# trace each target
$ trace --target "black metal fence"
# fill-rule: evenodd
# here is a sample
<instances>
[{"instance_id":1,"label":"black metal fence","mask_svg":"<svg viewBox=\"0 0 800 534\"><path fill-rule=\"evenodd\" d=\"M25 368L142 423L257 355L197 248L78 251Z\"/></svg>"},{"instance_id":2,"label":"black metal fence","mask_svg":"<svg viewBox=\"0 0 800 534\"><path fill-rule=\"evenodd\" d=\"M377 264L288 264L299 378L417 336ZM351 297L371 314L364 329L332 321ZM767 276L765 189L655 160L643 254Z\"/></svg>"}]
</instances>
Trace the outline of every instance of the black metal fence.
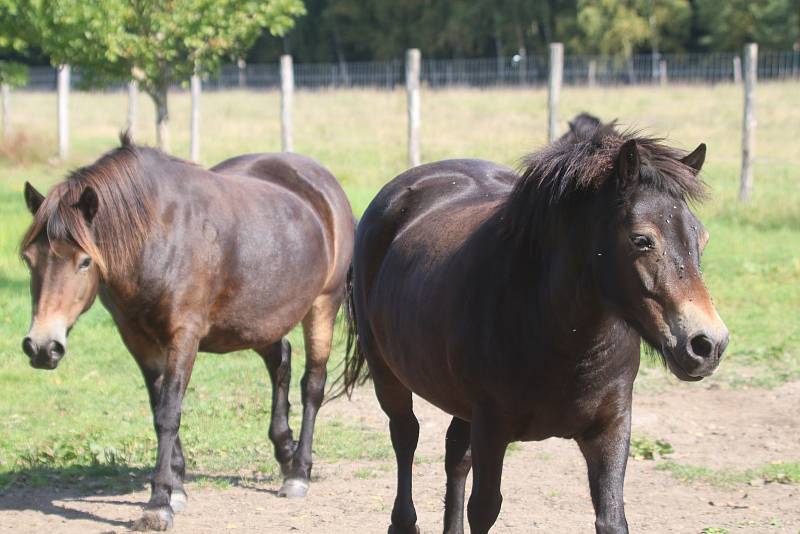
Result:
<instances>
[{"instance_id":1,"label":"black metal fence","mask_svg":"<svg viewBox=\"0 0 800 534\"><path fill-rule=\"evenodd\" d=\"M665 83L711 84L738 81L741 63L738 55L733 53L637 55L627 59L604 56L565 56L562 82L567 86L590 85L639 85ZM539 86L547 84L548 66L546 56L517 56L512 57L450 60L423 59L421 80L424 85L434 88L456 87ZM369 88L390 89L403 85L405 80L404 64L400 59L380 62L300 63L294 65L295 87L311 89L340 88ZM276 89L281 85L278 62L271 64L255 64L243 66L225 65L217 75L204 80L204 90L222 90L238 88L257 89ZM800 51L760 52L758 58L758 77L762 80L800 79ZM56 70L50 67L32 67L29 72L29 81L24 90L49 91L56 89ZM71 79L74 89L85 89L80 70L74 68ZM121 84L107 89L116 90L123 88Z\"/></svg>"}]
</instances>

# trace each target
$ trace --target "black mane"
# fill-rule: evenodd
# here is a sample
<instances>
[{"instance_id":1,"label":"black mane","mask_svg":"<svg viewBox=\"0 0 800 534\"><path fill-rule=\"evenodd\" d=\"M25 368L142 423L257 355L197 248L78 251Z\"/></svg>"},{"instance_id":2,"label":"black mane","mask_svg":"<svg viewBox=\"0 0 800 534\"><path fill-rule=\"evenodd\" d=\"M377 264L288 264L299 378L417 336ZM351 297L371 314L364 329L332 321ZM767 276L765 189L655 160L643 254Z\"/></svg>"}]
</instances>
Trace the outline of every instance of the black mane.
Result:
<instances>
[{"instance_id":1,"label":"black mane","mask_svg":"<svg viewBox=\"0 0 800 534\"><path fill-rule=\"evenodd\" d=\"M521 165L520 176L503 209L504 228L509 237L531 243L532 234L561 207L576 197L599 192L616 176L617 158L621 147L626 141L635 140L641 163L638 187L645 187L674 198L689 201L700 201L706 197L706 187L695 170L680 161L687 153L664 144L663 139L641 135L641 131L631 130L619 131L615 121L604 124L590 114L582 113L570 122L570 131L554 142L524 158Z\"/></svg>"}]
</instances>

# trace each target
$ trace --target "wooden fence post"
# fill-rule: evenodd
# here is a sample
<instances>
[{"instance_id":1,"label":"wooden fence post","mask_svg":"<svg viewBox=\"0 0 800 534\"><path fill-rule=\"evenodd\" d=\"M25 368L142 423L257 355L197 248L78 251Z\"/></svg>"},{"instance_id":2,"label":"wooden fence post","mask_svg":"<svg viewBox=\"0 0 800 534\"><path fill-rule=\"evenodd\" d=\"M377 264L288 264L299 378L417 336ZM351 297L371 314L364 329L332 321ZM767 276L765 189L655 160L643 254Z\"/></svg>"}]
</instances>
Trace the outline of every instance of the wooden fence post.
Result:
<instances>
[{"instance_id":1,"label":"wooden fence post","mask_svg":"<svg viewBox=\"0 0 800 534\"><path fill-rule=\"evenodd\" d=\"M753 171L752 166L755 154L755 133L756 127L755 96L757 79L758 45L754 43L747 43L744 49L745 56L744 67L744 105L742 139L742 159L739 198L740 202L748 202L751 196L753 184Z\"/></svg>"},{"instance_id":2,"label":"wooden fence post","mask_svg":"<svg viewBox=\"0 0 800 534\"><path fill-rule=\"evenodd\" d=\"M190 129L191 133L190 140L190 159L195 162L199 162L200 156L200 107L201 89L202 85L200 76L196 73L191 76L190 82L191 102L191 116Z\"/></svg>"},{"instance_id":3,"label":"wooden fence post","mask_svg":"<svg viewBox=\"0 0 800 534\"><path fill-rule=\"evenodd\" d=\"M593 59L589 61L588 70L588 84L590 88L594 88L596 84L597 60Z\"/></svg>"},{"instance_id":4,"label":"wooden fence post","mask_svg":"<svg viewBox=\"0 0 800 534\"><path fill-rule=\"evenodd\" d=\"M69 152L69 127L68 122L69 118L68 109L68 103L70 87L70 66L66 64L58 66L57 85L58 127L58 157L62 160L67 159Z\"/></svg>"},{"instance_id":5,"label":"wooden fence post","mask_svg":"<svg viewBox=\"0 0 800 534\"><path fill-rule=\"evenodd\" d=\"M742 74L741 57L737 55L733 59L733 71L734 83L738 85L742 82Z\"/></svg>"},{"instance_id":6,"label":"wooden fence post","mask_svg":"<svg viewBox=\"0 0 800 534\"><path fill-rule=\"evenodd\" d=\"M2 95L2 138L7 139L11 132L10 109L10 86L6 83L2 83L0 86L0 92Z\"/></svg>"},{"instance_id":7,"label":"wooden fence post","mask_svg":"<svg viewBox=\"0 0 800 534\"><path fill-rule=\"evenodd\" d=\"M128 82L127 90L128 94L127 117L126 127L128 134L131 138L134 138L138 112L138 83L135 79Z\"/></svg>"},{"instance_id":8,"label":"wooden fence post","mask_svg":"<svg viewBox=\"0 0 800 534\"><path fill-rule=\"evenodd\" d=\"M293 64L292 55L282 55L280 59L281 89L281 132L282 150L290 153L293 149L292 122L292 106L294 87Z\"/></svg>"},{"instance_id":9,"label":"wooden fence post","mask_svg":"<svg viewBox=\"0 0 800 534\"><path fill-rule=\"evenodd\" d=\"M549 73L548 96L548 138L549 142L553 142L558 136L558 107L563 75L563 43L551 43L549 47Z\"/></svg>"},{"instance_id":10,"label":"wooden fence post","mask_svg":"<svg viewBox=\"0 0 800 534\"><path fill-rule=\"evenodd\" d=\"M238 85L240 89L245 88L247 84L246 63L245 58L240 58L237 60L238 76Z\"/></svg>"},{"instance_id":11,"label":"wooden fence post","mask_svg":"<svg viewBox=\"0 0 800 534\"><path fill-rule=\"evenodd\" d=\"M406 55L406 80L408 124L408 158L409 166L418 166L421 162L420 137L421 108L420 110L420 87L421 53L419 49L408 49Z\"/></svg>"},{"instance_id":12,"label":"wooden fence post","mask_svg":"<svg viewBox=\"0 0 800 534\"><path fill-rule=\"evenodd\" d=\"M668 84L668 80L667 61L662 58L659 62L659 77L660 84L663 88Z\"/></svg>"}]
</instances>

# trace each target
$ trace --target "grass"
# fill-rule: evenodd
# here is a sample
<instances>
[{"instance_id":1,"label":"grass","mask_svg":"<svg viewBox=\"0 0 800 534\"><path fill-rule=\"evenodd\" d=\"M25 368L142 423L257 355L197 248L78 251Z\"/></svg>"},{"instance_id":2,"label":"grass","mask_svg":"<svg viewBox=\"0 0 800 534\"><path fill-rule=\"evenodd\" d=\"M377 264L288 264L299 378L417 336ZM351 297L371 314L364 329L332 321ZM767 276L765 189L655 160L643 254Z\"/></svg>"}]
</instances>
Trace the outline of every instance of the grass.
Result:
<instances>
[{"instance_id":1,"label":"grass","mask_svg":"<svg viewBox=\"0 0 800 534\"><path fill-rule=\"evenodd\" d=\"M800 484L800 462L775 462L763 465L756 468L740 471L729 469L713 469L670 461L661 462L656 468L668 472L677 479L685 483L704 482L721 487L729 487L740 484L762 485L766 483Z\"/></svg>"},{"instance_id":2,"label":"grass","mask_svg":"<svg viewBox=\"0 0 800 534\"><path fill-rule=\"evenodd\" d=\"M665 457L673 453L674 449L670 443L661 439L652 439L646 436L637 436L635 435L631 437L630 444L629 456L634 459L641 460L653 460Z\"/></svg>"},{"instance_id":3,"label":"grass","mask_svg":"<svg viewBox=\"0 0 800 534\"><path fill-rule=\"evenodd\" d=\"M0 150L0 486L95 479L141 483L140 475L153 463L155 442L143 383L107 312L98 304L80 320L70 337L70 352L56 373L31 370L19 347L30 320L28 279L15 247L30 219L21 197L25 179L45 190L76 166L87 164L113 145L125 119L125 95L74 93L71 98L71 159L60 164L50 159L55 150L55 95L14 93L11 99L15 137ZM715 380L733 387L770 387L800 377L800 187L800 107L791 106L800 84L761 84L757 98L759 125L754 200L745 207L736 202L742 92L735 86L609 89L565 89L562 95L562 123L582 109L667 136L674 145L691 149L703 140L710 146L705 175L714 198L697 211L713 235L704 258L705 279L732 334L728 356ZM215 474L247 472L278 476L267 434L270 387L262 361L251 353L199 357L186 398L181 432L192 473L202 473L208 484L230 484ZM298 92L295 99L295 149L318 159L341 180L358 215L381 186L405 167L405 98L403 92L353 91ZM481 157L514 166L522 155L544 143L546 135L546 93L541 90L480 90L423 91L423 156L426 161L454 157ZM279 150L280 136L277 92L231 92L203 94L202 163L208 165L242 152ZM322 408L315 447L317 461L385 460L392 455L388 436L349 420L330 419ZM188 156L189 99L185 93L171 95L173 153ZM303 338L295 331L289 336L294 348L292 404L300 406L297 383L302 371ZM143 98L137 136L141 142L153 143L152 108ZM342 345L339 339L331 363L340 361ZM299 431L297 413L291 423Z\"/></svg>"}]
</instances>

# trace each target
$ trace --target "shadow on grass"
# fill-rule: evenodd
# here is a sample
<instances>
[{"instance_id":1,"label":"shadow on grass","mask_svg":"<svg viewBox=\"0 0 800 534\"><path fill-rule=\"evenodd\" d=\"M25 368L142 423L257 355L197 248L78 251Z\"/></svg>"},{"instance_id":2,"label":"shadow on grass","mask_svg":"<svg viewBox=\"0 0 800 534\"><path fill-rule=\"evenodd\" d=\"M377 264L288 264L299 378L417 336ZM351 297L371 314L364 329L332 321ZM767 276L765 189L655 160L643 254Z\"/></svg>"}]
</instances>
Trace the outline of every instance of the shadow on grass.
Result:
<instances>
[{"instance_id":1,"label":"shadow on grass","mask_svg":"<svg viewBox=\"0 0 800 534\"><path fill-rule=\"evenodd\" d=\"M75 466L60 468L38 467L0 473L0 513L6 511L34 511L42 514L61 517L66 520L86 520L127 529L138 515L138 510L131 512L131 520L125 521L101 516L91 512L71 508L63 503L81 502L140 508L146 504L146 499L119 499L118 497L148 490L152 469L116 464L117 465ZM254 486L254 482L238 476L197 474L188 474L186 482L191 484L195 482L214 487L242 487L252 491L277 495L277 490Z\"/></svg>"}]
</instances>

